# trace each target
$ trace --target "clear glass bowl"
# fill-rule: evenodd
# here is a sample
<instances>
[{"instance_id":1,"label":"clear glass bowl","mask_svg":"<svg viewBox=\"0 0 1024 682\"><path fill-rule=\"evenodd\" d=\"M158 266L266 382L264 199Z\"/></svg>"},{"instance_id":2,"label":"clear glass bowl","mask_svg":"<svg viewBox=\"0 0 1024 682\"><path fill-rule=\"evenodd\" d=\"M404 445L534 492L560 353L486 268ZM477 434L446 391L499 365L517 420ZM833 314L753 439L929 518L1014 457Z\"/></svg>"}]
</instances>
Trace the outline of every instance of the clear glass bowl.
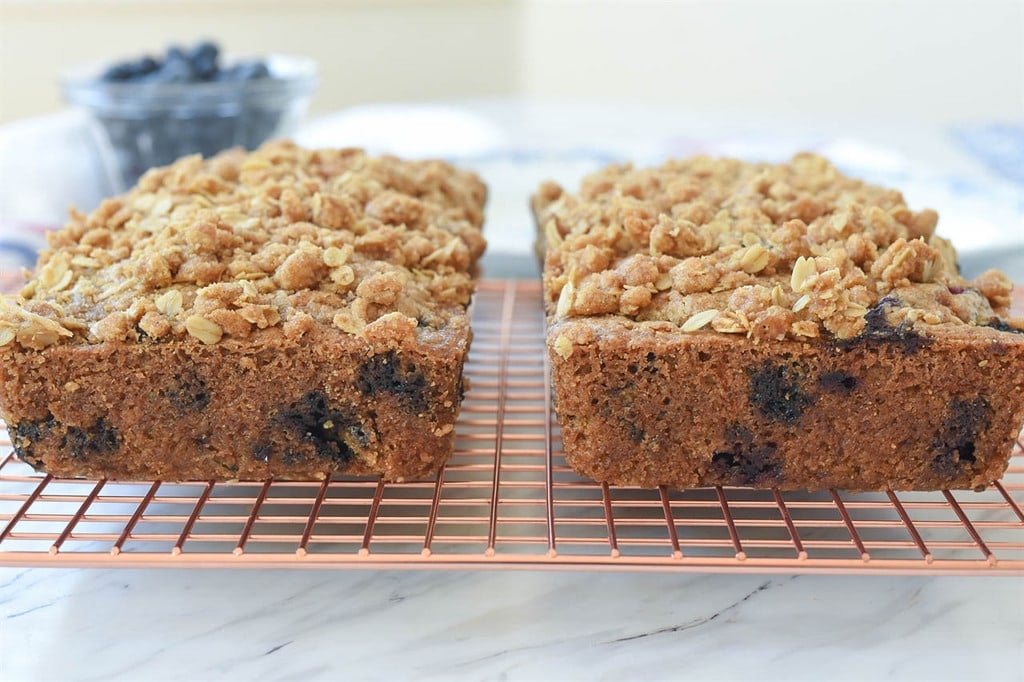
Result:
<instances>
[{"instance_id":1,"label":"clear glass bowl","mask_svg":"<svg viewBox=\"0 0 1024 682\"><path fill-rule=\"evenodd\" d=\"M272 77L246 81L215 81L191 83L101 82L102 64L83 67L66 73L61 82L64 97L71 104L88 111L94 134L114 191L122 191L133 185L147 169L168 164L185 155L199 153L205 157L236 145L252 150L268 139L288 135L305 113L317 83L316 63L309 58L278 55L261 57L268 67ZM233 60L227 59L224 67L230 67Z\"/></svg>"}]
</instances>

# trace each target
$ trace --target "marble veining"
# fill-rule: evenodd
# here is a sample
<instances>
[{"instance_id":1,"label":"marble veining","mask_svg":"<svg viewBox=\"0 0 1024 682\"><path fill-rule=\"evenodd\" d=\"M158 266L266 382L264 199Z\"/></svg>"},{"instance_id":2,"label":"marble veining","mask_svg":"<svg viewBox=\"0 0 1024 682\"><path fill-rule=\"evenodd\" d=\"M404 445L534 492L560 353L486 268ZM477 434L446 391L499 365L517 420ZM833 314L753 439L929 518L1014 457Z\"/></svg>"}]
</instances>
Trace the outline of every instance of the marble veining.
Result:
<instances>
[{"instance_id":1,"label":"marble veining","mask_svg":"<svg viewBox=\"0 0 1024 682\"><path fill-rule=\"evenodd\" d=\"M820 679L1024 680L1024 581L1012 578L718 575L485 571L304 571L9 569L0 569L0 677L6 680L425 679L507 680Z\"/></svg>"}]
</instances>

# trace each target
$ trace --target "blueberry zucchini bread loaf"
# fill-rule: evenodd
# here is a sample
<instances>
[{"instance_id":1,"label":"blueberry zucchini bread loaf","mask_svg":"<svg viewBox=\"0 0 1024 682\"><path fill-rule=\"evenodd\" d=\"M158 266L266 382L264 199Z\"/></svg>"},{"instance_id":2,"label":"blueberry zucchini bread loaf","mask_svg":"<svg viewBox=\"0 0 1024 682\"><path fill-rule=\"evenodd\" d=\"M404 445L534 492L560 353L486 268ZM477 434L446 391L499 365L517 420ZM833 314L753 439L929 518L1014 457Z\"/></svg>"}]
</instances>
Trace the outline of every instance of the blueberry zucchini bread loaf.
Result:
<instances>
[{"instance_id":1,"label":"blueberry zucchini bread loaf","mask_svg":"<svg viewBox=\"0 0 1024 682\"><path fill-rule=\"evenodd\" d=\"M334 473L373 474L397 481L429 475L450 456L463 387L462 370L471 337L466 309L473 291L476 262L486 247L480 231L486 191L478 177L440 162L403 162L391 157L373 158L358 150L306 151L288 143L272 143L251 154L232 151L205 161L195 156L145 174L134 189L85 216L74 212L67 227L51 235L34 274L18 295L3 297L0 315L0 408L19 458L54 475L139 479L321 479Z\"/></svg>"},{"instance_id":2,"label":"blueberry zucchini bread loaf","mask_svg":"<svg viewBox=\"0 0 1024 682\"><path fill-rule=\"evenodd\" d=\"M614 165L585 179L577 195L546 182L532 202L545 251L544 278L548 323L547 344L567 460L581 475L622 485L683 487L713 485L852 490L981 488L1002 476L1024 416L1024 323L1009 317L1011 281L992 270L969 282L959 275L954 249L935 233L936 212L909 210L900 193L846 178L820 156L798 155L788 164L772 165L697 158L648 170Z\"/></svg>"}]
</instances>

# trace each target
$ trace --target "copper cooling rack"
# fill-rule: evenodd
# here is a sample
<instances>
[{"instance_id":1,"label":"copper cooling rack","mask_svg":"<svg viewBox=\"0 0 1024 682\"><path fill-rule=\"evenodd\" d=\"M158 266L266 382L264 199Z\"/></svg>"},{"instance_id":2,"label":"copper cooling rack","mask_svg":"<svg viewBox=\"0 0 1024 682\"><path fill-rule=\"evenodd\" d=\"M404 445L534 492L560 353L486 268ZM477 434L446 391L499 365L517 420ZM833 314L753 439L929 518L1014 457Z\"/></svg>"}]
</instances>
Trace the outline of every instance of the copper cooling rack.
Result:
<instances>
[{"instance_id":1,"label":"copper cooling rack","mask_svg":"<svg viewBox=\"0 0 1024 682\"><path fill-rule=\"evenodd\" d=\"M539 286L534 282L492 280L482 283L474 313L475 341L466 371L472 381L457 429L457 453L432 481L398 484L349 479L326 482L186 483L61 480L38 474L12 456L8 440L0 444L0 565L67 566L460 568L558 568L611 570L1024 574L1024 455L1019 442L1007 476L984 492L856 494L834 491L816 494L725 488L679 490L618 488L580 479L564 463L546 379Z\"/></svg>"}]
</instances>

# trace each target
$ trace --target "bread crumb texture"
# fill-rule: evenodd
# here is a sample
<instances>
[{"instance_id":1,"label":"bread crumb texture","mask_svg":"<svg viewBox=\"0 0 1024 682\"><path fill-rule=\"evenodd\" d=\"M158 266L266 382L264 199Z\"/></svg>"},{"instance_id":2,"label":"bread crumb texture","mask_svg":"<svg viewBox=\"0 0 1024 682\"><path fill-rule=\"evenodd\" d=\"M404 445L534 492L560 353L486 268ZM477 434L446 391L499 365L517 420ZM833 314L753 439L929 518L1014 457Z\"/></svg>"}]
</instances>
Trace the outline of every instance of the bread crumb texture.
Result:
<instances>
[{"instance_id":1,"label":"bread crumb texture","mask_svg":"<svg viewBox=\"0 0 1024 682\"><path fill-rule=\"evenodd\" d=\"M752 164L729 159L699 157L645 170L616 164L585 178L577 195L545 182L532 200L546 254L545 287L548 314L555 318L621 316L629 323L671 323L686 331L743 334L755 341L827 337L850 339L864 332L870 310L886 316L889 325L925 334L937 327L972 325L1005 326L1009 314L1011 282L1004 274L990 270L970 282L959 275L956 254L948 241L934 234L939 215L932 209L911 211L900 192L846 177L824 158L801 153L785 164Z\"/></svg>"},{"instance_id":2,"label":"bread crumb texture","mask_svg":"<svg viewBox=\"0 0 1024 682\"><path fill-rule=\"evenodd\" d=\"M0 298L0 346L14 343L36 351L55 344L161 341L191 337L206 345L230 338L244 339L257 330L276 328L288 335L301 334L314 323L333 325L347 334L360 334L375 323L405 333L418 327L440 329L468 304L473 288L474 264L486 247L481 232L486 189L478 177L438 161L407 162L391 157L372 157L360 150L305 150L287 142L273 142L250 154L235 149L205 161L196 155L148 172L128 194L107 200L88 216L72 210L69 224L48 236L49 248L42 252L36 270L19 294Z\"/></svg>"}]
</instances>

